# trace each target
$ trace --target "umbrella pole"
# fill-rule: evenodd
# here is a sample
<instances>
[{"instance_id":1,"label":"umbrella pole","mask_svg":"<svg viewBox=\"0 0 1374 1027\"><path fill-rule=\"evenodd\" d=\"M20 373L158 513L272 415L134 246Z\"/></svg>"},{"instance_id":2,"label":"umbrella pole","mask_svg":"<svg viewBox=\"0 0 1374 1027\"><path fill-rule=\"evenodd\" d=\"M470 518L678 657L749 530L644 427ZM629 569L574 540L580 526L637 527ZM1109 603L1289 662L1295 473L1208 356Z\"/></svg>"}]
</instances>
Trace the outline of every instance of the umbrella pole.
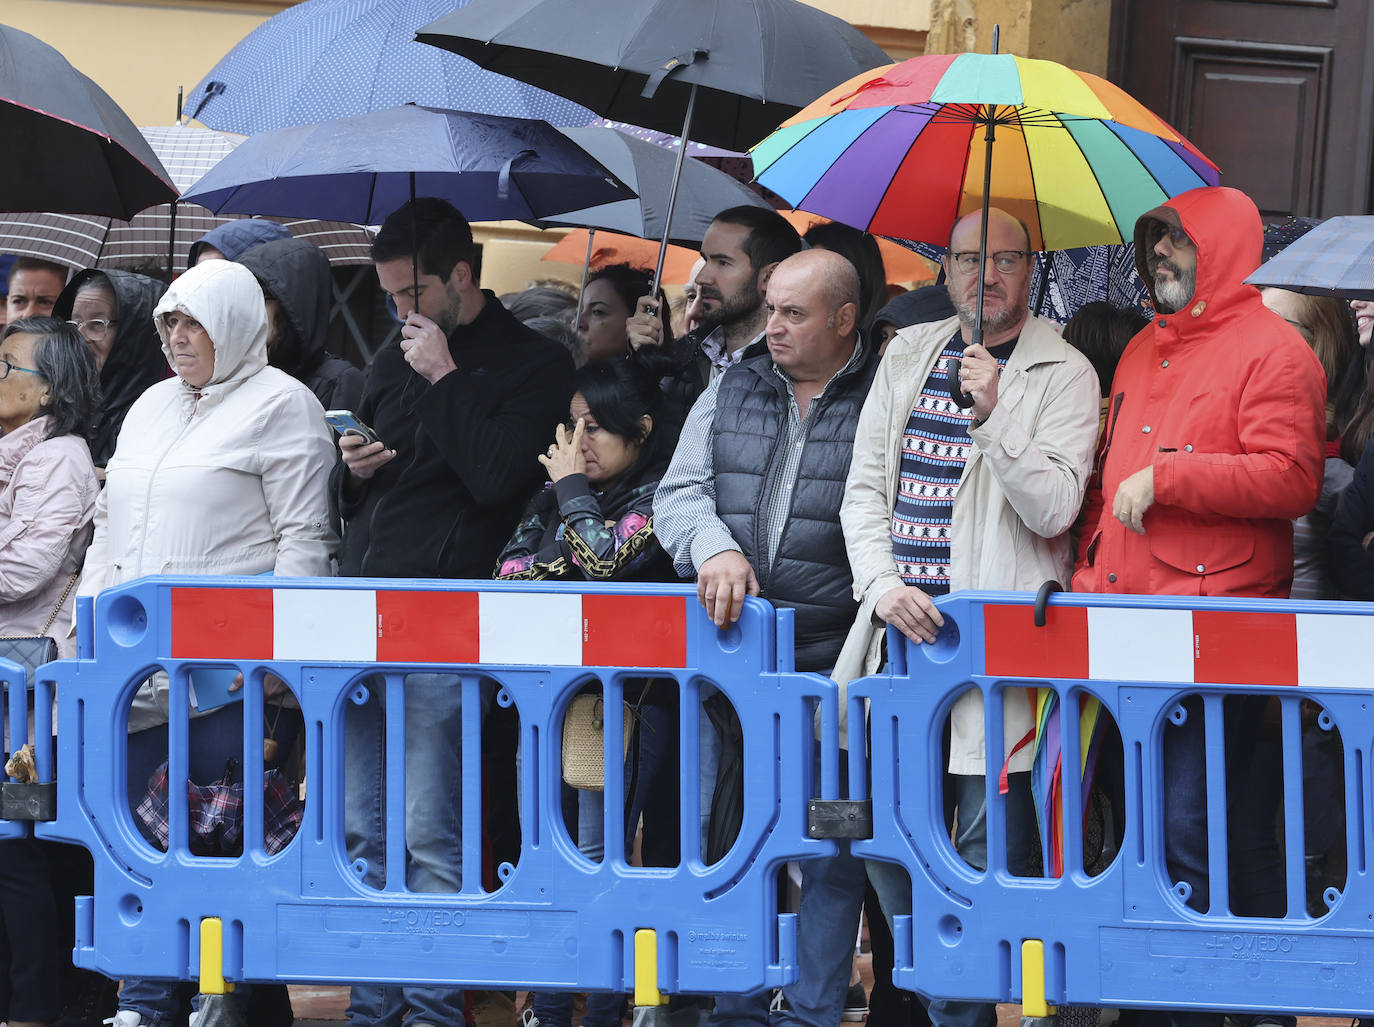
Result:
<instances>
[{"instance_id":1,"label":"umbrella pole","mask_svg":"<svg viewBox=\"0 0 1374 1027\"><path fill-rule=\"evenodd\" d=\"M574 324L574 328L579 324L584 302L585 290L588 283L590 268L590 262L592 258L595 229L588 229L588 240L579 290Z\"/></svg>"},{"instance_id":2,"label":"umbrella pole","mask_svg":"<svg viewBox=\"0 0 1374 1027\"><path fill-rule=\"evenodd\" d=\"M415 186L415 174L412 170L409 174L409 200L411 208L412 262L412 282L413 286L412 301L413 309L418 312L418 233Z\"/></svg>"},{"instance_id":3,"label":"umbrella pole","mask_svg":"<svg viewBox=\"0 0 1374 1027\"><path fill-rule=\"evenodd\" d=\"M651 295L657 299L661 286L661 280L669 239L680 179L684 165L688 140L697 94L697 83L692 83L689 93L676 163L671 182L663 233L656 267L651 288Z\"/></svg>"},{"instance_id":4,"label":"umbrella pole","mask_svg":"<svg viewBox=\"0 0 1374 1027\"><path fill-rule=\"evenodd\" d=\"M987 238L990 203L990 188L996 112L996 105L989 104L984 108L986 112L985 151L979 249L978 278L975 320L972 336L971 345L982 345L984 336L983 326L987 251ZM964 393L959 378L959 365L952 363L948 367L947 378L952 399L959 408L967 409L973 406L973 397ZM998 52L1000 26L994 26L992 48L994 54Z\"/></svg>"}]
</instances>

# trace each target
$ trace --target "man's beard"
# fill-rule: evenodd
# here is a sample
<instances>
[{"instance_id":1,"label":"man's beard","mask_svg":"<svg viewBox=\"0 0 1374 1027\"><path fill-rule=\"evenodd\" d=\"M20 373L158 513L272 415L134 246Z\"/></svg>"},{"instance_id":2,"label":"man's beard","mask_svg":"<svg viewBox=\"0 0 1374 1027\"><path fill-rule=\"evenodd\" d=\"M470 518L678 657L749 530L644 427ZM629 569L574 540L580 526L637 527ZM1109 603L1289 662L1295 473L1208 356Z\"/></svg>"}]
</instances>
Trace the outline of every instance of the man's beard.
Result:
<instances>
[{"instance_id":1,"label":"man's beard","mask_svg":"<svg viewBox=\"0 0 1374 1027\"><path fill-rule=\"evenodd\" d=\"M1154 276L1153 289L1155 296L1157 312L1163 314L1176 313L1191 301L1196 285L1196 270L1184 271L1171 261L1161 260L1154 266ZM1157 273L1161 266L1168 268L1171 273L1170 277L1162 280Z\"/></svg>"},{"instance_id":2,"label":"man's beard","mask_svg":"<svg viewBox=\"0 0 1374 1027\"><path fill-rule=\"evenodd\" d=\"M748 319L760 309L762 303L758 291L758 277L756 273L737 293L725 298L715 288L701 287L701 293L706 296L716 298L720 304L715 309L703 311L699 319L699 325L708 334L720 327L727 327Z\"/></svg>"},{"instance_id":3,"label":"man's beard","mask_svg":"<svg viewBox=\"0 0 1374 1027\"><path fill-rule=\"evenodd\" d=\"M451 336L459 325L462 311L462 300L458 291L445 283L443 287L445 299L444 305L440 310L436 311L432 319L440 328L446 336Z\"/></svg>"},{"instance_id":4,"label":"man's beard","mask_svg":"<svg viewBox=\"0 0 1374 1027\"><path fill-rule=\"evenodd\" d=\"M1028 303L1028 280L1025 295L1019 297L1016 303L1009 302L998 311L988 309L986 295L983 318L983 331L997 333L1015 327L1019 322ZM963 301L954 300L954 304L962 326L972 329L976 326L977 316L977 292L975 288L971 295Z\"/></svg>"}]
</instances>

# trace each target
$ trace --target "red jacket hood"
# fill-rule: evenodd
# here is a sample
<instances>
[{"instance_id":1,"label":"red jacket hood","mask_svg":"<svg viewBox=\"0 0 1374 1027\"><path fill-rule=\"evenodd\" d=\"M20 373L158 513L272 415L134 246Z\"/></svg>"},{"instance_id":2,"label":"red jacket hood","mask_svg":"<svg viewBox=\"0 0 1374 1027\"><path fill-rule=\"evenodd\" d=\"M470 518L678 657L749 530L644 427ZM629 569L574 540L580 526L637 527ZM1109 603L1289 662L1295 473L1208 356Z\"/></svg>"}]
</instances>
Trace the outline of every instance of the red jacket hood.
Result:
<instances>
[{"instance_id":1,"label":"red jacket hood","mask_svg":"<svg viewBox=\"0 0 1374 1027\"><path fill-rule=\"evenodd\" d=\"M1140 217L1136 223L1134 240L1136 267L1154 302L1153 281L1146 264L1145 230L1150 219L1182 227L1193 241L1197 251L1197 278L1193 297L1184 309L1169 317L1181 339L1200 332L1209 332L1260 303L1258 290L1242 281L1262 263L1263 227L1258 209L1250 198L1239 190L1223 187L1202 187L1182 193Z\"/></svg>"}]
</instances>

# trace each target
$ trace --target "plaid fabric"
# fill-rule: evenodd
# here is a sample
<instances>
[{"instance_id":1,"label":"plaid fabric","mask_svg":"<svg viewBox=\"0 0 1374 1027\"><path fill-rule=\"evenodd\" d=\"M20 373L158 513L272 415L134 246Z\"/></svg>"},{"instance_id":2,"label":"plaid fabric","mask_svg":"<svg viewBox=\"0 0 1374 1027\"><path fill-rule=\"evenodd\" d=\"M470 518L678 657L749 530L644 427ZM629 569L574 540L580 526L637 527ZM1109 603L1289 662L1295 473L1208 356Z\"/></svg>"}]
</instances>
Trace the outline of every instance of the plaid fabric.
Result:
<instances>
[{"instance_id":1,"label":"plaid fabric","mask_svg":"<svg viewBox=\"0 0 1374 1027\"><path fill-rule=\"evenodd\" d=\"M235 856L242 852L243 802L243 782L228 783L221 780L205 787L188 781L188 804L190 820L189 851L199 856ZM273 769L264 774L264 848L269 855L278 852L294 837L302 822L303 806L280 771ZM150 776L147 792L136 809L137 816L165 852L169 842L168 764L164 762Z\"/></svg>"},{"instance_id":2,"label":"plaid fabric","mask_svg":"<svg viewBox=\"0 0 1374 1027\"><path fill-rule=\"evenodd\" d=\"M1333 217L1302 235L1248 277L1245 282L1257 286L1270 286L1319 295L1334 295L1349 299L1374 299L1374 215Z\"/></svg>"},{"instance_id":3,"label":"plaid fabric","mask_svg":"<svg viewBox=\"0 0 1374 1027\"><path fill-rule=\"evenodd\" d=\"M171 228L171 204L160 204L137 214L130 222L95 216L40 213L0 215L0 252L53 260L78 269L92 267L126 268L142 265L166 266ZM140 129L180 190L185 191L243 140L191 125L151 127ZM294 236L315 242L336 266L370 264L371 233L362 226L326 221L274 218L287 226ZM232 215L216 215L196 204L178 202L173 260L176 272L184 271L189 246L211 230L239 217Z\"/></svg>"}]
</instances>

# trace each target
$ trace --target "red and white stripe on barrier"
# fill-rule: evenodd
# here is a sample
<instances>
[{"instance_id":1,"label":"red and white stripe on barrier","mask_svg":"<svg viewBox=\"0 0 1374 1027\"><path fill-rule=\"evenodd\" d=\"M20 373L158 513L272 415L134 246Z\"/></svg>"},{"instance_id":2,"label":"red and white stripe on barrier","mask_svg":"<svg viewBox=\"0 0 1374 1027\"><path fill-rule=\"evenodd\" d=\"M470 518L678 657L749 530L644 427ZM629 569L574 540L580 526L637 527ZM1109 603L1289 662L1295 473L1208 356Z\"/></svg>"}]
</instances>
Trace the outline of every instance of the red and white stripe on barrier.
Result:
<instances>
[{"instance_id":1,"label":"red and white stripe on barrier","mask_svg":"<svg viewBox=\"0 0 1374 1027\"><path fill-rule=\"evenodd\" d=\"M688 598L680 596L546 593L175 587L171 593L171 659L287 660L338 663L420 663L685 668Z\"/></svg>"},{"instance_id":2,"label":"red and white stripe on barrier","mask_svg":"<svg viewBox=\"0 0 1374 1027\"><path fill-rule=\"evenodd\" d=\"M1356 615L1100 607L1048 607L1045 627L1036 628L1031 606L984 606L985 668L987 675L1003 677L1138 681L1172 683L1209 683L1370 689L1374 684L1374 618Z\"/></svg>"}]
</instances>

